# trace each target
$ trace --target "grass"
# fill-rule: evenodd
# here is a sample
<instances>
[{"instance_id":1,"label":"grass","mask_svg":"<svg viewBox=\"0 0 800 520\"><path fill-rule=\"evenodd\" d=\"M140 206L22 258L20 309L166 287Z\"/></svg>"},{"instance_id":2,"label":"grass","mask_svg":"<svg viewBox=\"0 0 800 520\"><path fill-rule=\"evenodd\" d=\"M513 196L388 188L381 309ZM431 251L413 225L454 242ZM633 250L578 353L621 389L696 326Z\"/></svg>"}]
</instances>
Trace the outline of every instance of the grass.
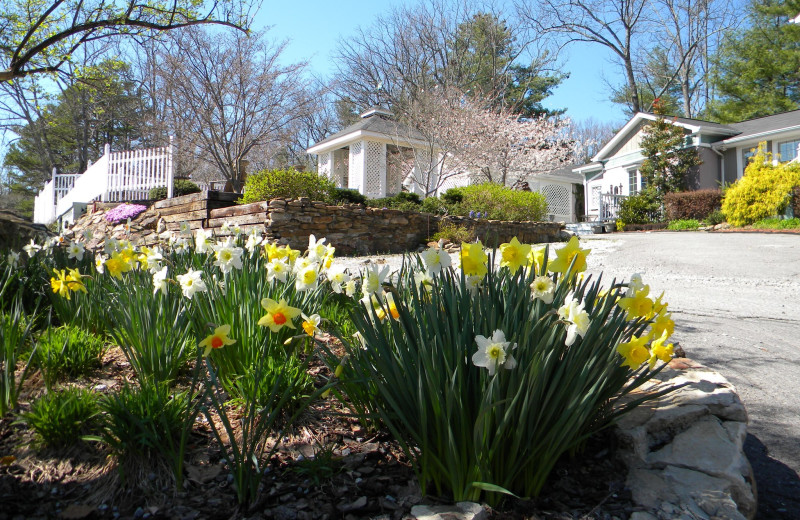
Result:
<instances>
[{"instance_id":1,"label":"grass","mask_svg":"<svg viewBox=\"0 0 800 520\"><path fill-rule=\"evenodd\" d=\"M795 218L788 219L772 218L763 219L753 223L750 227L754 229L775 229L779 230L794 229L800 229L800 218Z\"/></svg>"},{"instance_id":2,"label":"grass","mask_svg":"<svg viewBox=\"0 0 800 520\"><path fill-rule=\"evenodd\" d=\"M681 219L669 222L668 227L669 230L697 230L700 226L700 221L693 219Z\"/></svg>"},{"instance_id":3,"label":"grass","mask_svg":"<svg viewBox=\"0 0 800 520\"><path fill-rule=\"evenodd\" d=\"M48 393L32 403L29 412L21 414L21 422L25 423L36 433L37 441L44 446L53 447L69 446L82 439L87 439L86 434L91 433L98 422L99 409L95 395L84 389L71 387L62 391Z\"/></svg>"}]
</instances>

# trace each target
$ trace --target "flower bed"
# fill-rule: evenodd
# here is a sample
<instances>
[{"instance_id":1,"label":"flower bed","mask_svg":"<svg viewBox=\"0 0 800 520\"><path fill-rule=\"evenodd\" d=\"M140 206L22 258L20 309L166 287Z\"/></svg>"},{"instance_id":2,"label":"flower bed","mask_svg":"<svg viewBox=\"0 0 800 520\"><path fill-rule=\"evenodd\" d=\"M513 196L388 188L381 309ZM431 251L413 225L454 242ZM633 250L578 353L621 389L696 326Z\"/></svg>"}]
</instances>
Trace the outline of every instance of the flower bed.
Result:
<instances>
[{"instance_id":1,"label":"flower bed","mask_svg":"<svg viewBox=\"0 0 800 520\"><path fill-rule=\"evenodd\" d=\"M82 444L108 463L91 466L110 485L80 495L93 506L118 502L130 508L147 505L142 496L173 496L188 488L198 490L222 474L225 502L236 502L243 512L266 503L279 507L285 464L328 484L352 453L346 441L326 442L326 413L347 411L354 422L345 422L359 446L365 438L384 439L395 451L372 457L412 472L422 494L458 500L479 500L501 509L517 503L511 497L535 497L546 489L552 470L567 453L579 453L599 432L642 402L665 394L669 387L628 402L620 400L656 375L673 354L668 339L674 326L662 297L654 298L639 278L607 286L583 276L589 253L574 239L549 259L547 251L512 239L493 251L478 243L462 243L458 266L437 246L407 257L404 267L396 274L374 264L357 273L339 267L330 243L312 235L304 252L264 240L259 234L241 234L233 223L218 240L205 230L184 228L156 247L136 247L126 240L107 239L96 255L67 239L27 245L24 253L3 254L0 269L1 326L6 366L18 368L3 373L3 428L9 438L30 440L38 454ZM100 376L61 372L34 355L57 324L110 342L115 361L102 363ZM367 507L357 495L342 495L332 515ZM2 461L12 475L17 461L33 455L13 449ZM68 432L51 426L65 420L79 427ZM291 456L293 439L311 448ZM91 367L98 355L74 355ZM373 471L356 466L362 480ZM309 414L317 421L310 431Z\"/></svg>"}]
</instances>

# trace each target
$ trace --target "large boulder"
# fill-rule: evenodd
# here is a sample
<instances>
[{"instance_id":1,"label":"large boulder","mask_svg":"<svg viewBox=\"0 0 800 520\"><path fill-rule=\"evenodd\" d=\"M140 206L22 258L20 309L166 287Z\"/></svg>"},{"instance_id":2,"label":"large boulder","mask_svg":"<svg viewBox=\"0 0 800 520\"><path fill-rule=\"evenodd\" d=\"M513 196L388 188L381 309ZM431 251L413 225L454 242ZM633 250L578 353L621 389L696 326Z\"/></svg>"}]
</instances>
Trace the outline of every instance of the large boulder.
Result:
<instances>
[{"instance_id":1,"label":"large boulder","mask_svg":"<svg viewBox=\"0 0 800 520\"><path fill-rule=\"evenodd\" d=\"M36 239L39 244L43 243L46 239L55 235L43 225L34 223L8 210L0 210L0 250L11 249L18 250L32 239Z\"/></svg>"}]
</instances>

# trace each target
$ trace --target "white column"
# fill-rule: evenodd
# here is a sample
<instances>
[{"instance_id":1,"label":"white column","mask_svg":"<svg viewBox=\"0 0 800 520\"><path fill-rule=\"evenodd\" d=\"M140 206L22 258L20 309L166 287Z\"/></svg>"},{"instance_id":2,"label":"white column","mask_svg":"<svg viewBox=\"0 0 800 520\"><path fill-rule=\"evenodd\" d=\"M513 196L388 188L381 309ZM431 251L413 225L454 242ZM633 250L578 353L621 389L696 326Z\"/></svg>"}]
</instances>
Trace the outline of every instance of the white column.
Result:
<instances>
[{"instance_id":1,"label":"white column","mask_svg":"<svg viewBox=\"0 0 800 520\"><path fill-rule=\"evenodd\" d=\"M349 150L349 173L348 188L356 190L365 195L367 194L365 190L366 184L366 142L362 140L351 144Z\"/></svg>"}]
</instances>

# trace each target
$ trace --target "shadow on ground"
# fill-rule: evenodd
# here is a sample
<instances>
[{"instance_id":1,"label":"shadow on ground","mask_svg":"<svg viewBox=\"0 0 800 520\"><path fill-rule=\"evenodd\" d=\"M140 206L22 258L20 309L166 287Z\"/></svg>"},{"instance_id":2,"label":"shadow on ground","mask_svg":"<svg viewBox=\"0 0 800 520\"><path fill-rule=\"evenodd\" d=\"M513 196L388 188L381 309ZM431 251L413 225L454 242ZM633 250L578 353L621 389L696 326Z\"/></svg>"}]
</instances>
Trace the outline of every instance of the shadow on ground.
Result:
<instances>
[{"instance_id":1,"label":"shadow on ground","mask_svg":"<svg viewBox=\"0 0 800 520\"><path fill-rule=\"evenodd\" d=\"M800 476L793 470L781 462L769 456L767 449L758 438L748 433L744 446L744 450L751 464L756 482L758 495L758 503L757 520L796 520L800 515Z\"/></svg>"}]
</instances>

